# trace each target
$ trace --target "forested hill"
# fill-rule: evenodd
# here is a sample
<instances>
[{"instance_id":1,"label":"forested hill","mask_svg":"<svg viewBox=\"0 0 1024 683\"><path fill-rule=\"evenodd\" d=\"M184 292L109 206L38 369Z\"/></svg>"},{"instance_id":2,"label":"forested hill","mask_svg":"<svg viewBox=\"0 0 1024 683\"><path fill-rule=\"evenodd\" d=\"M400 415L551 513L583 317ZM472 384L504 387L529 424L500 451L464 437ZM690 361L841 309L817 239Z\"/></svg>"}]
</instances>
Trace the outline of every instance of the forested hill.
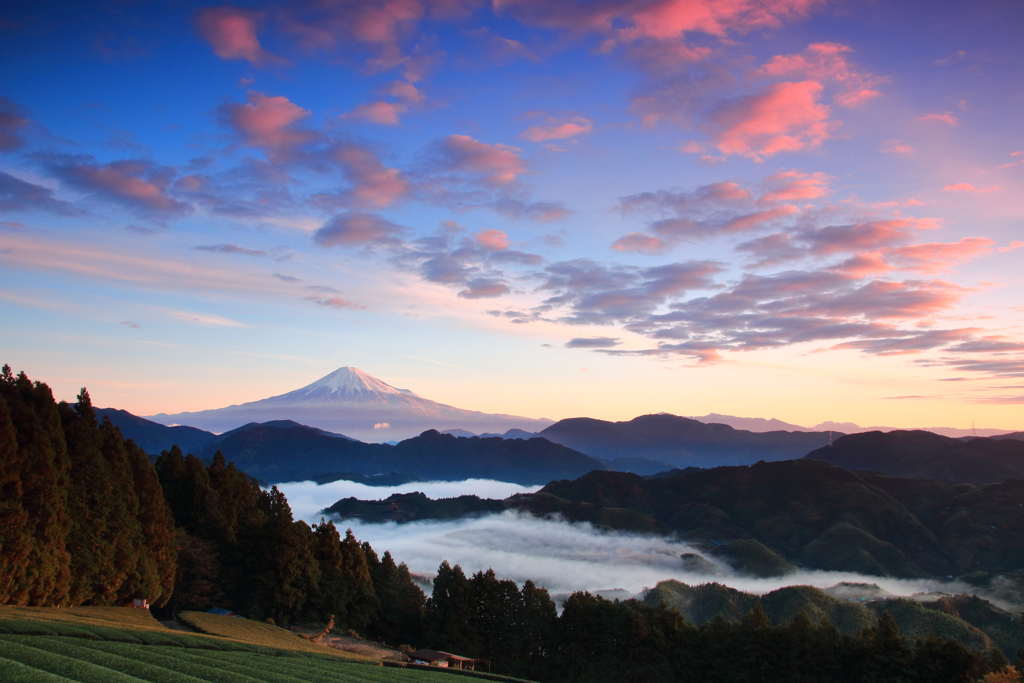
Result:
<instances>
[{"instance_id":1,"label":"forested hill","mask_svg":"<svg viewBox=\"0 0 1024 683\"><path fill-rule=\"evenodd\" d=\"M201 452L205 456L213 449L219 450L240 469L263 481L278 482L313 479L322 474L334 472L350 472L366 475L395 472L412 475L422 480L459 480L477 478L495 479L527 485L540 485L561 478L578 476L595 469L605 469L604 463L565 447L537 437L530 440L452 436L431 430L395 445L364 443L345 439L293 423L289 429L264 423L237 430Z\"/></svg>"},{"instance_id":2,"label":"forested hill","mask_svg":"<svg viewBox=\"0 0 1024 683\"><path fill-rule=\"evenodd\" d=\"M882 576L946 578L975 572L1004 573L1024 568L1024 480L976 486L915 479L898 479L875 473L853 472L811 459L692 471L680 477L649 479L626 473L595 471L577 479L552 482L535 494L520 494L501 501L501 509L517 509L537 515L558 514L571 521L584 521L612 529L674 535L700 545L740 570L762 575L783 574L797 566ZM385 501L340 501L329 509L340 516L358 516L368 521L450 518L456 509L472 514L496 510L495 502L465 497L451 501L428 501L421 497L393 496Z\"/></svg>"},{"instance_id":3,"label":"forested hill","mask_svg":"<svg viewBox=\"0 0 1024 683\"><path fill-rule=\"evenodd\" d=\"M801 458L811 451L829 443L829 432L754 432L739 430L723 424L707 424L691 419L668 414L641 415L629 421L613 422L588 418L573 418L561 420L542 431L537 435L594 457L611 461L621 458L643 458L670 463L677 467L697 466L702 467L749 464L762 460L771 461Z\"/></svg>"},{"instance_id":4,"label":"forested hill","mask_svg":"<svg viewBox=\"0 0 1024 683\"><path fill-rule=\"evenodd\" d=\"M819 448L809 453L805 458L820 460L851 470L864 470L884 473L896 477L931 479L955 483L962 482L977 484L1002 482L1011 479L1024 479L1024 441L1011 438L976 438L965 441L919 430L914 431L870 432L848 435L838 439L830 446Z\"/></svg>"},{"instance_id":5,"label":"forested hill","mask_svg":"<svg viewBox=\"0 0 1024 683\"><path fill-rule=\"evenodd\" d=\"M139 439L153 458L173 444L207 462L218 452L247 474L261 481L272 483L307 480L324 480L325 475L336 473L365 476L398 473L417 480L457 480L487 478L528 485L541 485L557 479L576 477L596 469L608 469L608 464L543 438L505 439L498 437L458 437L431 430L395 445L363 443L345 436L285 420L248 424L220 435L216 435L189 427L167 427L112 408L102 411L128 438Z\"/></svg>"}]
</instances>

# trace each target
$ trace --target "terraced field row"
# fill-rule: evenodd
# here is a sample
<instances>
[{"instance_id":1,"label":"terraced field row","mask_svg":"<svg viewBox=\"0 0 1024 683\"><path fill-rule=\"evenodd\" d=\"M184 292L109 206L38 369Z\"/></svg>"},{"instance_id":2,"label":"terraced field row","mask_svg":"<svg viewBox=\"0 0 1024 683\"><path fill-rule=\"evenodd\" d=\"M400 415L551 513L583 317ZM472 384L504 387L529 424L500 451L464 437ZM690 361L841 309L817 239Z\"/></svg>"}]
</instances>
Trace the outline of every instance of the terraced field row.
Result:
<instances>
[{"instance_id":1,"label":"terraced field row","mask_svg":"<svg viewBox=\"0 0 1024 683\"><path fill-rule=\"evenodd\" d=\"M206 633L191 633L169 629L152 617L148 610L95 607L65 609L47 608L15 608L0 605L0 679L7 683L126 683L142 681L157 683L416 683L422 681L441 682L463 673L388 666L356 655L310 643L282 628L246 620L203 613L184 613L181 619Z\"/></svg>"},{"instance_id":2,"label":"terraced field row","mask_svg":"<svg viewBox=\"0 0 1024 683\"><path fill-rule=\"evenodd\" d=\"M413 683L429 680L437 683L437 674L426 671L387 668L361 663L302 656L283 656L239 650L220 651L164 645L147 645L121 642L99 641L63 636L32 636L0 634L0 664L3 668L2 678L13 683L33 683L47 681L75 681L79 683L126 683L142 681L157 683L306 683L314 680L329 683Z\"/></svg>"}]
</instances>

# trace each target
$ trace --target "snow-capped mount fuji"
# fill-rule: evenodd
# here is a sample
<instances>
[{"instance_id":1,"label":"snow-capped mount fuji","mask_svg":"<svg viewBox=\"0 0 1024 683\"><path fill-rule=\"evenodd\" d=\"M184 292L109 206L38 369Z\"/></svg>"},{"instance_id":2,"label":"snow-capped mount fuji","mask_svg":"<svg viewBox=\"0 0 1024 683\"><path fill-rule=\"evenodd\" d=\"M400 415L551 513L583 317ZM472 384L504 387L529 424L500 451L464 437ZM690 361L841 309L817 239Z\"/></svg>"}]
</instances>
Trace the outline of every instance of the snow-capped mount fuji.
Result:
<instances>
[{"instance_id":1,"label":"snow-capped mount fuji","mask_svg":"<svg viewBox=\"0 0 1024 683\"><path fill-rule=\"evenodd\" d=\"M292 403L339 403L363 405L407 404L425 401L411 391L396 388L356 368L344 366L311 384L291 392L265 400L283 404ZM439 405L431 401L426 402Z\"/></svg>"},{"instance_id":2,"label":"snow-capped mount fuji","mask_svg":"<svg viewBox=\"0 0 1024 683\"><path fill-rule=\"evenodd\" d=\"M248 403L217 409L171 415L159 414L146 418L159 423L187 425L215 432L224 432L252 422L265 422L273 420L292 420L301 424L347 435L365 442L399 440L415 436L429 429L448 429L459 428L474 432L504 432L513 427L536 433L554 422L549 420L465 410L423 398L408 390L396 388L356 368L345 366L306 386L284 394Z\"/></svg>"}]
</instances>

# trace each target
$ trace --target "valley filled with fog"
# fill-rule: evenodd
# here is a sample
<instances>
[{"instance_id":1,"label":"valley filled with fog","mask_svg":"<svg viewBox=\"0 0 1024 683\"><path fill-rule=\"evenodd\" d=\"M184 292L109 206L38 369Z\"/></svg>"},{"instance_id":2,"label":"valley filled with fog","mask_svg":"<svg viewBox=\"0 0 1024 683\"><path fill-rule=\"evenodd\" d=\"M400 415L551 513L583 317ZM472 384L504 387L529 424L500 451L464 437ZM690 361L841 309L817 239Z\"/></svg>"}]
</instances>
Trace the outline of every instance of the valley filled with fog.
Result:
<instances>
[{"instance_id":1,"label":"valley filled with fog","mask_svg":"<svg viewBox=\"0 0 1024 683\"><path fill-rule=\"evenodd\" d=\"M600 529L588 523L571 523L555 518L539 518L512 511L446 521L427 520L408 523L366 523L358 519L334 520L339 529L351 528L359 541L367 541L380 553L390 551L397 562L405 562L414 574L433 577L442 559L461 566L467 575L493 567L499 577L511 579L520 584L529 579L559 597L581 589L620 599L635 596L665 580L674 579L693 586L714 581L745 592L761 594L789 585L808 585L826 589L842 582L874 584L890 595L905 596L934 591L950 594L977 591L961 582L929 579L899 579L839 572L805 570L779 577L758 578L734 572L726 563L709 558L716 567L715 573L695 573L684 569L680 554L699 552L690 545L666 537ZM322 510L342 498L355 497L364 500L384 499L394 493L421 492L434 499L471 495L499 499L518 493L530 493L540 488L489 480L417 482L395 487L371 487L344 480L321 485L310 482L294 482L277 485L289 499L296 519L318 524Z\"/></svg>"}]
</instances>

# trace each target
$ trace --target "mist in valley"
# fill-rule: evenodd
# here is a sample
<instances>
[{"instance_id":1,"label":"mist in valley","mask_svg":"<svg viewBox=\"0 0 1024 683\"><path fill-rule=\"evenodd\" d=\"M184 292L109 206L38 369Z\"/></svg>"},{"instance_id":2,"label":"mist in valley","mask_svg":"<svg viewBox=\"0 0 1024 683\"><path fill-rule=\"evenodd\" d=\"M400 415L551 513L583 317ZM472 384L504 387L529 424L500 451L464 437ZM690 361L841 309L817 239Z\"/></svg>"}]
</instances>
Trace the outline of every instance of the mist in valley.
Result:
<instances>
[{"instance_id":1,"label":"mist in valley","mask_svg":"<svg viewBox=\"0 0 1024 683\"><path fill-rule=\"evenodd\" d=\"M791 584L828 588L844 582L874 584L892 596L908 596L935 591L952 594L978 591L962 582L925 579L896 579L842 572L803 570L782 577L759 578L737 573L727 565L685 543L664 537L605 530L586 523L570 523L560 519L540 518L508 511L498 514L447 521L424 521L408 523L365 523L358 519L332 519L340 529L351 528L359 541L368 541L379 555L389 550L397 562L405 562L413 573L432 577L443 559L461 566L467 575L492 567L500 578L512 579L521 584L529 579L558 596L581 590L621 598L638 596L661 581L673 579L692 585L716 582L753 594L763 594ZM369 487L351 482L335 482L324 485L306 482L281 484L297 518L316 524L322 517L320 511L342 498L383 499L394 493L422 492L433 498L473 494L489 498L504 498L517 492L533 492L539 488L488 480L471 480L456 482L417 482L398 487ZM684 570L680 554L700 553L715 566L714 572L698 573ZM859 597L850 592L843 597Z\"/></svg>"}]
</instances>

